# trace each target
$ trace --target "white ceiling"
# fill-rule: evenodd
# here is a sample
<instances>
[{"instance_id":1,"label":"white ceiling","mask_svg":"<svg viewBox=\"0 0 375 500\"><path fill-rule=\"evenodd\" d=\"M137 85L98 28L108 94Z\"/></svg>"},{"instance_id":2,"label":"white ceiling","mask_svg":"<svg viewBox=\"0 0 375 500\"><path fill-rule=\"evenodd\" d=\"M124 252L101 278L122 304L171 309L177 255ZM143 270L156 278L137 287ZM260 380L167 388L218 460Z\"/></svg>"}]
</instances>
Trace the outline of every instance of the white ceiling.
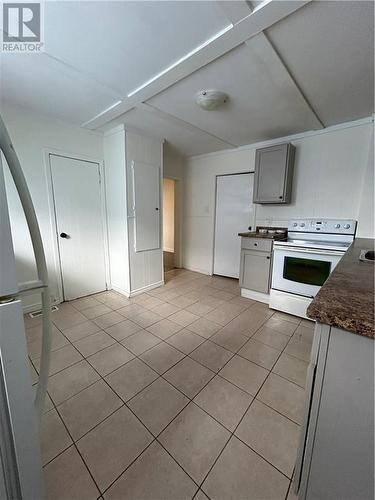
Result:
<instances>
[{"instance_id":1,"label":"white ceiling","mask_svg":"<svg viewBox=\"0 0 375 500\"><path fill-rule=\"evenodd\" d=\"M373 112L374 2L354 1L282 1L248 2L239 1L155 1L139 2L117 1L45 2L45 52L41 54L1 54L1 98L71 123L104 130L118 123L124 123L152 135L165 138L184 155L199 154L330 125L367 116ZM229 103L219 111L207 112L195 106L193 95L202 88L219 88L230 95ZM155 80L130 98L126 96L150 79ZM157 78L153 78L181 59L180 63Z\"/></svg>"}]
</instances>

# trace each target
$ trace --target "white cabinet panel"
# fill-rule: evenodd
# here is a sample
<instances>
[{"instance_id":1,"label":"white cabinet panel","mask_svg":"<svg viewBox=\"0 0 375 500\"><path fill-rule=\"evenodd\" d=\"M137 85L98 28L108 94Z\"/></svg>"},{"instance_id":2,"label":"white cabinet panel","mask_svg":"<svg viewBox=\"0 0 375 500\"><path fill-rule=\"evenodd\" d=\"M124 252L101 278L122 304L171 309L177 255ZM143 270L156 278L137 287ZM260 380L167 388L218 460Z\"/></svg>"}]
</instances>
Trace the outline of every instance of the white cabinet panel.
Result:
<instances>
[{"instance_id":1,"label":"white cabinet panel","mask_svg":"<svg viewBox=\"0 0 375 500\"><path fill-rule=\"evenodd\" d=\"M154 165L138 162L132 162L133 182L134 213L135 219L134 231L135 243L135 251L138 252L156 249L160 249L160 167Z\"/></svg>"}]
</instances>

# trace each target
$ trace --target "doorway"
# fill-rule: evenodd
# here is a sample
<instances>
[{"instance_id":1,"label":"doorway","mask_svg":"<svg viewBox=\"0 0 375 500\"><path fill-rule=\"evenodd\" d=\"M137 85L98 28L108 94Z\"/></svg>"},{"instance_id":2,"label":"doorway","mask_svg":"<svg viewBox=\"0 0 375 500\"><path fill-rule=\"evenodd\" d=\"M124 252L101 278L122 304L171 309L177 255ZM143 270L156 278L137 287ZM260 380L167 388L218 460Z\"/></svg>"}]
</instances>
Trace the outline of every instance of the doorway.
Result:
<instances>
[{"instance_id":1,"label":"doorway","mask_svg":"<svg viewBox=\"0 0 375 500\"><path fill-rule=\"evenodd\" d=\"M219 275L239 279L241 240L237 233L246 232L254 225L254 219L255 215L253 201L253 173L242 173L244 174L222 175L216 177L216 202L215 225L214 260L213 273Z\"/></svg>"},{"instance_id":2,"label":"doorway","mask_svg":"<svg viewBox=\"0 0 375 500\"><path fill-rule=\"evenodd\" d=\"M163 181L163 253L164 271L169 271L175 268L176 263L175 232L176 186L175 180L168 178L164 178Z\"/></svg>"},{"instance_id":3,"label":"doorway","mask_svg":"<svg viewBox=\"0 0 375 500\"><path fill-rule=\"evenodd\" d=\"M53 154L49 154L49 160L51 175L56 231L62 286L63 300L70 300L106 290L106 275L104 225L100 168L99 163Z\"/></svg>"}]
</instances>

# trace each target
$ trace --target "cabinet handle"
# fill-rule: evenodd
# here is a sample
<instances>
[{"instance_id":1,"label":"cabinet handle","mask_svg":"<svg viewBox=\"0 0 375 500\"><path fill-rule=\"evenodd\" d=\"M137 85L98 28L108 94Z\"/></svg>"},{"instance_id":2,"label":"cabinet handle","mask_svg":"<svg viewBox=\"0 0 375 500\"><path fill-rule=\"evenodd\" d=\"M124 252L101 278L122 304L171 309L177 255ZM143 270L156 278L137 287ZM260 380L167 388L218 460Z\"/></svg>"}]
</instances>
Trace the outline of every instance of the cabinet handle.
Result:
<instances>
[{"instance_id":1,"label":"cabinet handle","mask_svg":"<svg viewBox=\"0 0 375 500\"><path fill-rule=\"evenodd\" d=\"M259 244L255 243L254 242L254 246L257 246Z\"/></svg>"},{"instance_id":2,"label":"cabinet handle","mask_svg":"<svg viewBox=\"0 0 375 500\"><path fill-rule=\"evenodd\" d=\"M283 199L283 196L279 196L279 199Z\"/></svg>"},{"instance_id":3,"label":"cabinet handle","mask_svg":"<svg viewBox=\"0 0 375 500\"><path fill-rule=\"evenodd\" d=\"M269 260L270 258L270 256L265 257Z\"/></svg>"}]
</instances>

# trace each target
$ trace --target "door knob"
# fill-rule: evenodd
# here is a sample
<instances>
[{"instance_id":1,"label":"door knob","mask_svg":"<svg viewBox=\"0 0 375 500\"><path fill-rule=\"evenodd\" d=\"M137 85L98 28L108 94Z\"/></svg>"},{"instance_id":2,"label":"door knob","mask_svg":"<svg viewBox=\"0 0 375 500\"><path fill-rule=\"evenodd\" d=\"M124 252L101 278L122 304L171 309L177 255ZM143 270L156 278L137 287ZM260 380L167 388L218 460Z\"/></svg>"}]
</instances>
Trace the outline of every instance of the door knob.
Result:
<instances>
[{"instance_id":1,"label":"door knob","mask_svg":"<svg viewBox=\"0 0 375 500\"><path fill-rule=\"evenodd\" d=\"M63 233L60 233L60 237L63 238L68 239L69 237L65 232L61 232Z\"/></svg>"}]
</instances>

